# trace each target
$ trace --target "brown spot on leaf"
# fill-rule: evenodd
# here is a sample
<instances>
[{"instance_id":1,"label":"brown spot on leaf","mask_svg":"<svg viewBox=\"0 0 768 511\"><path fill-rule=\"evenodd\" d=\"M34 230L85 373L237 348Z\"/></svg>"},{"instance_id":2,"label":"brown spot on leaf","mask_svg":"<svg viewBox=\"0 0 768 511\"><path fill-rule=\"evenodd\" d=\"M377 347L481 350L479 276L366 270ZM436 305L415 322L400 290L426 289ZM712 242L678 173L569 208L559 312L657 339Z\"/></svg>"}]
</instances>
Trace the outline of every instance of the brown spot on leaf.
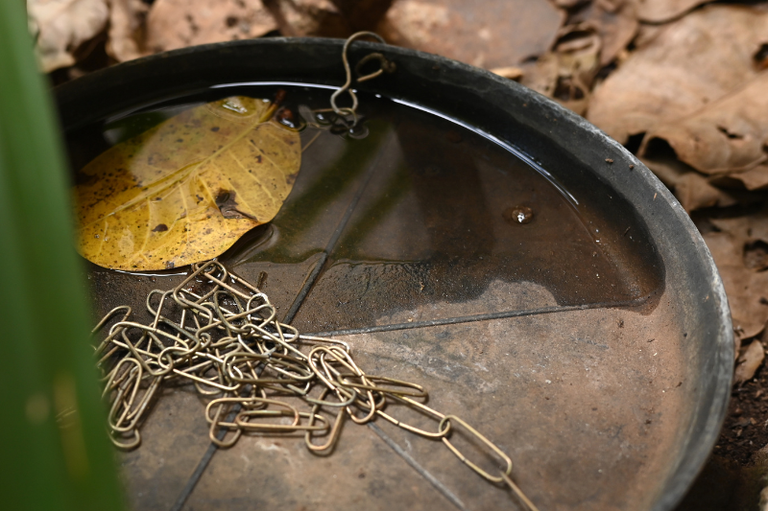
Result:
<instances>
[{"instance_id":1,"label":"brown spot on leaf","mask_svg":"<svg viewBox=\"0 0 768 511\"><path fill-rule=\"evenodd\" d=\"M162 223L161 223L151 230L154 232L163 232L168 231L168 228L166 224Z\"/></svg>"},{"instance_id":2,"label":"brown spot on leaf","mask_svg":"<svg viewBox=\"0 0 768 511\"><path fill-rule=\"evenodd\" d=\"M255 219L253 216L240 210L238 202L236 200L236 192L233 190L227 190L221 189L218 193L215 200L216 204L224 218L229 219L241 219L246 218Z\"/></svg>"},{"instance_id":3,"label":"brown spot on leaf","mask_svg":"<svg viewBox=\"0 0 768 511\"><path fill-rule=\"evenodd\" d=\"M231 201L234 202L235 191L220 189L216 196L215 201L216 205L221 209L222 206L225 205Z\"/></svg>"}]
</instances>

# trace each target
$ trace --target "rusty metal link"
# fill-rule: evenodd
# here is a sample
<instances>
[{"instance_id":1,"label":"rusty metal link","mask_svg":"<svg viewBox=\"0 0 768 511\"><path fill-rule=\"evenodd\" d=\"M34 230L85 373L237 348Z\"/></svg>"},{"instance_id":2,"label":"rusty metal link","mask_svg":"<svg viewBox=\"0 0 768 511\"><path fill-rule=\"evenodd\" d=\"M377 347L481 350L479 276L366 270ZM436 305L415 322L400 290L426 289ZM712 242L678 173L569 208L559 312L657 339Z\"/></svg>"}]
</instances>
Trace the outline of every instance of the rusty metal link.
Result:
<instances>
[{"instance_id":1,"label":"rusty metal link","mask_svg":"<svg viewBox=\"0 0 768 511\"><path fill-rule=\"evenodd\" d=\"M531 511L539 511L537 507L533 503L522 491L509 475L501 471L500 476L504 481L513 491L518 499Z\"/></svg>"},{"instance_id":2,"label":"rusty metal link","mask_svg":"<svg viewBox=\"0 0 768 511\"><path fill-rule=\"evenodd\" d=\"M392 395L394 399L425 415L429 416L440 421L438 425L437 432L431 432L411 425L403 422L382 411L377 412L379 416L401 428L424 437L434 439L441 439L450 433L451 427L451 423L443 424L445 415L425 405L407 397Z\"/></svg>"},{"instance_id":3,"label":"rusty metal link","mask_svg":"<svg viewBox=\"0 0 768 511\"><path fill-rule=\"evenodd\" d=\"M454 415L446 415L440 422L440 431L446 425L456 422L460 424L476 438L483 443L505 462L506 468L502 470L502 474L509 476L512 469L512 462L510 458L493 443L475 429L458 417ZM503 476L496 477L492 475L467 458L452 444L447 436L443 436L442 441L461 461L471 468L478 474L489 481L496 483L500 483L504 481Z\"/></svg>"},{"instance_id":4,"label":"rusty metal link","mask_svg":"<svg viewBox=\"0 0 768 511\"><path fill-rule=\"evenodd\" d=\"M358 100L354 91L351 87L353 82L353 76L348 58L348 50L353 41L363 37L369 37L375 39L382 44L386 44L383 38L374 32L364 31L360 31L350 36L345 42L342 52L342 59L346 75L346 83L331 95L331 104L333 112L340 116L346 116L351 115L355 119L352 128L357 121L356 111L358 104ZM356 67L356 72L358 73L357 82L363 82L378 77L384 72L391 73L396 69L395 64L389 61L380 53L373 53L368 55L361 60ZM364 64L371 60L377 60L381 63L379 69L367 75L359 76L360 69ZM336 101L339 96L345 92L347 92L352 101L351 107L339 107Z\"/></svg>"},{"instance_id":5,"label":"rusty metal link","mask_svg":"<svg viewBox=\"0 0 768 511\"><path fill-rule=\"evenodd\" d=\"M353 72L349 62L348 51L351 45L355 40L366 37L371 38L382 44L386 44L385 40L376 33L367 31L360 31L347 38L342 48L342 60L346 77L345 83L331 95L330 102L331 108L300 112L302 116L306 118L305 126L311 126L318 129L328 129L333 133L353 132L360 120L357 113L358 99L355 91L352 87L354 82L360 83L374 79L385 73L392 73L396 71L396 64L385 57L383 53L377 52L370 53L358 61ZM379 66L373 71L363 75L361 70L368 62L378 62ZM338 106L338 100L346 92L351 101L351 106Z\"/></svg>"},{"instance_id":6,"label":"rusty metal link","mask_svg":"<svg viewBox=\"0 0 768 511\"><path fill-rule=\"evenodd\" d=\"M296 328L278 321L276 309L260 290L213 260L195 265L182 283L170 290L151 290L144 303L151 319L146 325L131 319L132 309L126 305L112 309L96 326L92 332L106 331L102 340L95 343L95 358L102 373L103 395L109 404L108 425L113 443L121 449L134 449L141 443L140 429L163 386L173 381L193 385L201 396L209 400L204 410L211 442L221 448L233 447L243 434L279 435L303 433L306 446L313 453L324 456L332 453L338 442L345 418L362 425L381 418L405 430L429 439L442 441L462 462L488 481L507 484L524 504L534 511L538 511L510 478L512 463L509 457L488 439L455 415L446 415L426 405L428 394L422 385L384 376L366 374L354 359L349 345L343 341L300 334ZM504 467L496 477L468 459L450 440L456 425L461 426L503 461ZM425 429L399 419L400 413L389 408L409 409L438 423L436 430Z\"/></svg>"}]
</instances>

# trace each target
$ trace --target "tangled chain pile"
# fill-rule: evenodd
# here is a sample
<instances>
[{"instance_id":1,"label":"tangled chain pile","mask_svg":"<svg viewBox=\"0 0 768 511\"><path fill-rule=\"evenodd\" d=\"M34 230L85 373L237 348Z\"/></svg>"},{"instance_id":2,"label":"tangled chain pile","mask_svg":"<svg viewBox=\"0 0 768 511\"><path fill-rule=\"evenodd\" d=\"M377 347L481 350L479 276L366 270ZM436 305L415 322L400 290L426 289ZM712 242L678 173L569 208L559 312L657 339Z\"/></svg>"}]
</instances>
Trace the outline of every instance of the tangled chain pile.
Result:
<instances>
[{"instance_id":1,"label":"tangled chain pile","mask_svg":"<svg viewBox=\"0 0 768 511\"><path fill-rule=\"evenodd\" d=\"M306 446L315 453L330 453L338 440L342 422L347 418L361 425L380 417L410 432L441 441L463 462L488 481L508 484L531 509L536 509L509 478L513 462L494 444L457 416L440 413L424 404L428 396L423 387L414 383L364 373L354 361L347 344L338 340L302 335L293 327L276 320L276 310L265 294L215 261L192 266L192 273L171 291L153 290L147 295L146 306L154 320L147 325L130 320L131 307L123 306L112 309L93 330L100 331L122 312L122 318L112 324L96 352L104 383L104 395L110 406L108 418L112 441L119 447L130 450L141 443L140 427L160 386L176 380L188 379L200 394L211 398L205 409L211 441L220 447L232 447L245 431L275 434L303 432ZM456 425L462 427L502 460L504 468L494 476L465 457L449 439ZM437 422L436 431L428 431L400 421L384 411L391 404L406 405Z\"/></svg>"}]
</instances>

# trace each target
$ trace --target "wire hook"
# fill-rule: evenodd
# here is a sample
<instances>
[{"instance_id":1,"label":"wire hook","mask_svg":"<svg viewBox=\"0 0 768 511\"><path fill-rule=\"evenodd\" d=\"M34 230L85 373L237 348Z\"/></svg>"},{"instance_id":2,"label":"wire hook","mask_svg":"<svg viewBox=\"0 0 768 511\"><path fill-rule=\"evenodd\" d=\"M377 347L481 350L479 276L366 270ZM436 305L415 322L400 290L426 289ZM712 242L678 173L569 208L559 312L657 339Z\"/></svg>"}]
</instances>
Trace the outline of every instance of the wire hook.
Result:
<instances>
[{"instance_id":1,"label":"wire hook","mask_svg":"<svg viewBox=\"0 0 768 511\"><path fill-rule=\"evenodd\" d=\"M340 116L352 115L353 119L350 129L357 124L357 116L356 111L358 104L358 100L355 93L351 88L353 81L353 77L347 54L350 46L353 41L362 37L372 37L382 44L386 44L385 40L376 33L367 31L361 31L350 36L345 42L342 53L342 59L346 74L346 81L344 85L332 94L330 101L333 111ZM386 59L383 54L376 52L368 55L359 61L354 70L358 76L356 82L362 82L367 81L377 77L384 73L391 73L396 69L396 65L392 62ZM378 70L363 76L359 76L361 67L371 60L378 60L381 66ZM336 102L337 98L345 92L348 93L352 100L352 107L339 107Z\"/></svg>"}]
</instances>

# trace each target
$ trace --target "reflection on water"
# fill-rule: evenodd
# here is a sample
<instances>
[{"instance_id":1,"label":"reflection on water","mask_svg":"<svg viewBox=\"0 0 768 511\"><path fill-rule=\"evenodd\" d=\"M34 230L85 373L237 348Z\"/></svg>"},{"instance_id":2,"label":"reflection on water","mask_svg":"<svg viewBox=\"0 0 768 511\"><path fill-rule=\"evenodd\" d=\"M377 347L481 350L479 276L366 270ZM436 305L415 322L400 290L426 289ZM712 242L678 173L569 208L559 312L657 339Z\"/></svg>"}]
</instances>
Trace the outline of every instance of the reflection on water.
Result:
<instances>
[{"instance_id":1,"label":"reflection on water","mask_svg":"<svg viewBox=\"0 0 768 511\"><path fill-rule=\"evenodd\" d=\"M337 134L309 127L302 132L303 156L302 166L295 188L271 225L255 229L221 258L251 280L269 268L264 291L283 295L280 312L294 314L298 329L326 331L374 325L403 311L419 311L422 319L450 314L455 304L455 315L486 314L555 306L576 306L596 304L635 305L659 295L663 281L663 270L655 257L653 246L643 236L644 228L625 203L614 215L605 215L601 198L607 193L598 182L584 183L583 188L567 190L579 200L574 206L553 184L506 149L457 124L385 99L362 96L361 107L365 125L364 137ZM118 136L120 127L112 123L104 139L103 126L70 136L70 150L77 168ZM296 113L327 106L328 90L287 88L288 106ZM228 89L226 94L249 94L256 97L270 97L275 88ZM143 113L124 125L130 128L163 116ZM495 300L482 300L493 284ZM561 169L548 169L554 174L568 172L568 161ZM524 293L530 287L547 292ZM500 289L509 296L498 297Z\"/></svg>"}]
</instances>

